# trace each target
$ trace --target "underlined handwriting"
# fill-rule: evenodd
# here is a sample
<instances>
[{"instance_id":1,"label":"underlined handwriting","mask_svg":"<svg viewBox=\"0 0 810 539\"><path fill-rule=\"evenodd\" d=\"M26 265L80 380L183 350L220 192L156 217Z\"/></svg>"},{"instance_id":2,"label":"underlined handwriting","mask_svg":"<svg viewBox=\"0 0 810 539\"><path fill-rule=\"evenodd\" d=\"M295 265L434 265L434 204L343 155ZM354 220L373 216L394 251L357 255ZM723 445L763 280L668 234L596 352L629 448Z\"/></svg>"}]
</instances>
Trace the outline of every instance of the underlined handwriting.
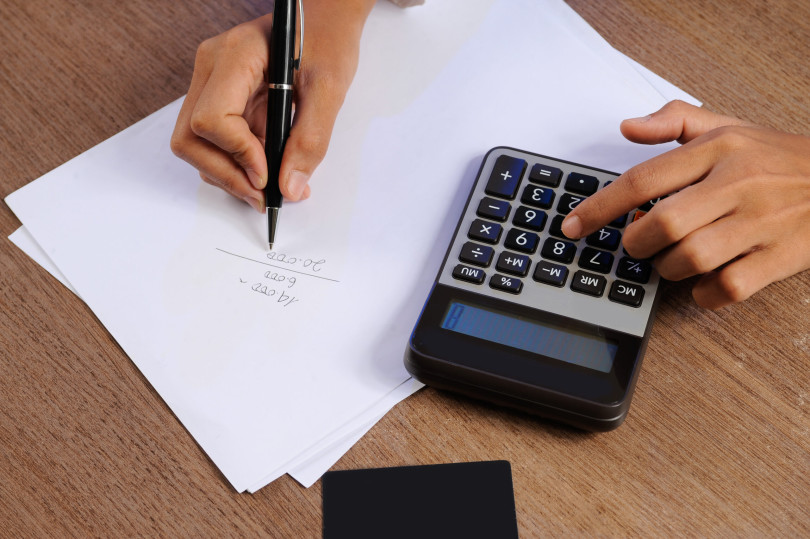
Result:
<instances>
[{"instance_id":1,"label":"underlined handwriting","mask_svg":"<svg viewBox=\"0 0 810 539\"><path fill-rule=\"evenodd\" d=\"M319 281L340 282L324 275L328 269L327 260L322 257L306 257L274 251L265 254L263 258L253 258L217 248L218 252L249 262L238 276L238 282L242 289L269 299L272 304L284 307L289 307L303 300L309 290L311 294L312 285L308 286L304 284L308 277L312 278L313 283Z\"/></svg>"}]
</instances>

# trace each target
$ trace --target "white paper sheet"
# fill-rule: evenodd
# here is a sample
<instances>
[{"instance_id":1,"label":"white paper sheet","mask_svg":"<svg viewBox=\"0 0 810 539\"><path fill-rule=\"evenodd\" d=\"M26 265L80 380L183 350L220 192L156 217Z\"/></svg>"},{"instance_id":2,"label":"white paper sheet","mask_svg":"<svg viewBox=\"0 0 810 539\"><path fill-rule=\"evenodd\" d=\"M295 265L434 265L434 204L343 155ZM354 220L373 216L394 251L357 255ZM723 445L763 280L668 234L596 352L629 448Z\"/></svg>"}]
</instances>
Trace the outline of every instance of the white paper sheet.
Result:
<instances>
[{"instance_id":1,"label":"white paper sheet","mask_svg":"<svg viewBox=\"0 0 810 539\"><path fill-rule=\"evenodd\" d=\"M358 75L337 123L330 152L314 178L312 200L284 206L277 252L270 260L262 249L262 219L245 205L198 181L196 172L170 155L167 143L180 102L171 105L8 197L9 205L237 490L253 489L300 464L307 454L317 460L380 414L371 412L408 379L401 361L408 335L437 269L469 186L483 154L494 145L510 145L620 171L666 148L630 145L617 130L620 119L660 107L665 100L630 65L623 75L543 10L557 2L503 0L474 2L444 0L406 13L379 4L367 23Z\"/></svg>"},{"instance_id":2,"label":"white paper sheet","mask_svg":"<svg viewBox=\"0 0 810 539\"><path fill-rule=\"evenodd\" d=\"M75 289L63 274L46 254L25 227L21 226L9 236L9 240L13 243L53 276L73 293L78 295Z\"/></svg>"}]
</instances>

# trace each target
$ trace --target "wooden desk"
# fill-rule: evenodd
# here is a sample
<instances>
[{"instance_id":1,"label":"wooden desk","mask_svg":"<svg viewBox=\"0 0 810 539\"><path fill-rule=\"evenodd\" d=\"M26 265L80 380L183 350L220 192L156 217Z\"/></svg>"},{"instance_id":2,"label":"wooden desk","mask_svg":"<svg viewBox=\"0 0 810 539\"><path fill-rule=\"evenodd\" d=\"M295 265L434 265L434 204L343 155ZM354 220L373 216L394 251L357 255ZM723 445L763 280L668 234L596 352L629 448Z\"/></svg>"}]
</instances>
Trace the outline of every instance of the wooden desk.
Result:
<instances>
[{"instance_id":1,"label":"wooden desk","mask_svg":"<svg viewBox=\"0 0 810 539\"><path fill-rule=\"evenodd\" d=\"M335 466L340 469L507 458L512 463L519 525L522 537L553 535L810 535L810 272L771 286L743 304L715 312L700 310L691 300L689 282L669 285L656 322L629 419L617 432L595 435L572 432L521 415L427 389L398 405ZM85 305L5 239L20 224L4 203L0 205L0 520L7 536L229 536L318 537L321 529L321 486L304 489L286 476L253 495L236 494ZM0 25L0 197L6 195L187 92L196 45L205 38L261 14L264 3L232 0L183 2L78 0L43 2L5 0ZM571 5L619 49L706 102L708 108L796 132L810 133L810 4L805 0L743 0L659 2L648 0L571 0Z\"/></svg>"}]
</instances>

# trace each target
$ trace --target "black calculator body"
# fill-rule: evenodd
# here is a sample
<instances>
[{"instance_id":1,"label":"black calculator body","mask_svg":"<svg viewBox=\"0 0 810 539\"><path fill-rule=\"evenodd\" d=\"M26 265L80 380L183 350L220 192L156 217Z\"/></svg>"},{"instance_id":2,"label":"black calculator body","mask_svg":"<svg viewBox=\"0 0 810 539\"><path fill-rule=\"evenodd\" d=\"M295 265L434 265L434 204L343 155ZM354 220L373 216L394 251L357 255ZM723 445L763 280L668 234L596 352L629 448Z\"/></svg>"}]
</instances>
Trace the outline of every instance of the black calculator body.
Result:
<instances>
[{"instance_id":1,"label":"black calculator body","mask_svg":"<svg viewBox=\"0 0 810 539\"><path fill-rule=\"evenodd\" d=\"M659 277L648 261L632 259L621 247L622 233L627 223L644 215L644 207L625 215L588 237L574 242L562 234L559 223L577 204L619 176L614 173L513 148L497 147L487 152L438 275L411 336L404 363L410 374L425 384L501 404L592 431L610 430L619 426L626 417L648 339L658 296Z\"/></svg>"}]
</instances>

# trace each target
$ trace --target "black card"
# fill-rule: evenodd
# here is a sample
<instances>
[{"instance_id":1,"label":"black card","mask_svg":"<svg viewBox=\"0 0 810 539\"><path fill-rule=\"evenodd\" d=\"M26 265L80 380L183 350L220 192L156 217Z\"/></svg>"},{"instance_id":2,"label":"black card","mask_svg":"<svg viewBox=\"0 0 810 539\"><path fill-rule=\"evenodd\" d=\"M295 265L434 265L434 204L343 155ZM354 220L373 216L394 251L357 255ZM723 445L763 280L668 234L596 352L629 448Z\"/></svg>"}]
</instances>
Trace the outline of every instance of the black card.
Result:
<instances>
[{"instance_id":1,"label":"black card","mask_svg":"<svg viewBox=\"0 0 810 539\"><path fill-rule=\"evenodd\" d=\"M410 538L466 538L517 538L518 534L510 463L506 461L476 462L327 472L323 477L323 539Z\"/></svg>"}]
</instances>

